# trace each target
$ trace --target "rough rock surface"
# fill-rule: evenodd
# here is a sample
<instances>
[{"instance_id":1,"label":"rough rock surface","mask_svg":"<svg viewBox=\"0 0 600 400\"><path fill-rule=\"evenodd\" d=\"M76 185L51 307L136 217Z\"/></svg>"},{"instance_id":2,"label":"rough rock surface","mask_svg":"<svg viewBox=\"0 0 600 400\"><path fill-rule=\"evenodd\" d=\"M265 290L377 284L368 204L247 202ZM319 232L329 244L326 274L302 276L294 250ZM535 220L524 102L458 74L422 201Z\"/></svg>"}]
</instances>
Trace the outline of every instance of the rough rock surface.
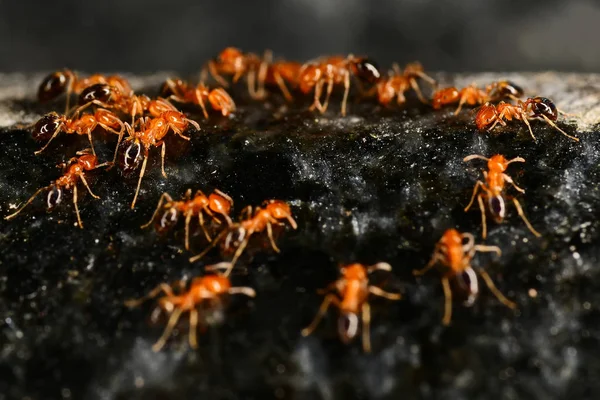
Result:
<instances>
[{"instance_id":1,"label":"rough rock surface","mask_svg":"<svg viewBox=\"0 0 600 400\"><path fill-rule=\"evenodd\" d=\"M455 118L451 107L436 113L411 98L405 108L387 110L367 102L350 104L350 115L340 118L337 99L323 117L306 111L306 101L288 109L277 95L265 103L240 102L240 111L231 119L213 116L209 123L198 117L202 132L193 132L190 144L174 138L167 141L167 180L160 175L160 153L153 151L136 210L128 209L138 176L124 177L117 168L90 173L90 183L100 201L82 193L79 202L85 230L77 228L70 198L49 214L41 197L13 221L0 220L0 399L24 398L123 399L237 398L356 399L502 399L597 398L600 394L599 328L600 214L600 76L569 74L489 74L455 76L438 75L443 84L485 83L500 78L510 78L530 92L552 98L559 108L574 115L559 126L582 139L578 144L539 122L532 123L539 141L533 142L523 124L512 124L493 133L477 133L468 110ZM203 263L190 264L187 258L205 246L200 232L194 232L192 253L183 249L183 226L164 236L139 228L150 216L162 191L181 197L187 188L209 191L216 187L233 196L236 214L247 204L257 205L269 197L290 201L300 228L280 233L281 254L255 249L240 259L240 270L233 275L233 284L254 286L258 294L255 299L233 298L221 320L201 331L198 351L188 349L185 323L163 351L155 353L150 349L164 326L149 323L152 303L131 311L123 306L124 299L141 296L159 283L201 274ZM450 226L474 233L481 243L479 211L463 212L484 162L463 163L461 158L474 153L525 157L527 163L510 165L508 172L527 193L519 197L531 222L544 236L538 239L529 232L511 207L505 224L492 224L487 242L502 247L502 257L476 256L474 264L489 271L501 290L520 305L516 312L503 307L485 288L473 308L455 304L452 325L441 326L443 295L436 271L416 280L410 272L428 262L437 239ZM1 75L0 80L0 214L8 214L35 191L61 174L54 166L88 145L85 137L61 136L39 157L32 152L42 146L13 124L31 122L54 107L37 105L33 97L41 76ZM300 330L310 322L323 298L315 291L337 278L337 264L357 261L368 263L385 260L395 268L384 287L404 293L403 301L373 300L372 354L363 354L359 341L345 346L336 336L334 309L310 338L300 337ZM100 133L94 143L104 159L110 159L116 140ZM134 79L134 86L153 92L165 74ZM211 253L205 263L221 261L219 254Z\"/></svg>"}]
</instances>

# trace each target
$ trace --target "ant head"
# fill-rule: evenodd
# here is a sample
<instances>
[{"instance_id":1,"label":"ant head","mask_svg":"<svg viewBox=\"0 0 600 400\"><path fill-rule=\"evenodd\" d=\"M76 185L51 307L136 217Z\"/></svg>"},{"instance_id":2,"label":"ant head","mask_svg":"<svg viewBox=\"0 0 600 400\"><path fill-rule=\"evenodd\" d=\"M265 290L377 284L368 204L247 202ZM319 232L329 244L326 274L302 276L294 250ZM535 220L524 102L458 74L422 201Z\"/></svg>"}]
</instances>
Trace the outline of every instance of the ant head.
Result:
<instances>
[{"instance_id":1,"label":"ant head","mask_svg":"<svg viewBox=\"0 0 600 400\"><path fill-rule=\"evenodd\" d=\"M62 119L57 113L53 112L42 117L35 125L32 132L32 137L37 140L46 140L50 139L62 123Z\"/></svg>"},{"instance_id":2,"label":"ant head","mask_svg":"<svg viewBox=\"0 0 600 400\"><path fill-rule=\"evenodd\" d=\"M362 81L371 84L375 83L381 79L381 74L377 65L374 61L370 60L367 58L361 58L354 60L351 64L352 71L354 75Z\"/></svg>"},{"instance_id":3,"label":"ant head","mask_svg":"<svg viewBox=\"0 0 600 400\"><path fill-rule=\"evenodd\" d=\"M165 210L161 217L155 224L155 230L159 233L163 233L169 230L174 226L175 226L179 218L180 212L174 207L170 207Z\"/></svg>"},{"instance_id":4,"label":"ant head","mask_svg":"<svg viewBox=\"0 0 600 400\"><path fill-rule=\"evenodd\" d=\"M244 56L244 55L240 49L233 47L227 47L218 55L218 59L223 62L227 63L236 61L240 58Z\"/></svg>"},{"instance_id":5,"label":"ant head","mask_svg":"<svg viewBox=\"0 0 600 400\"><path fill-rule=\"evenodd\" d=\"M115 88L107 84L98 83L100 84L95 84L88 87L82 91L77 102L81 105L89 103L96 100L105 103L109 101L113 95L116 90Z\"/></svg>"},{"instance_id":6,"label":"ant head","mask_svg":"<svg viewBox=\"0 0 600 400\"><path fill-rule=\"evenodd\" d=\"M342 312L338 318L338 333L342 342L346 344L356 337L359 329L359 319L357 314L349 312Z\"/></svg>"},{"instance_id":7,"label":"ant head","mask_svg":"<svg viewBox=\"0 0 600 400\"><path fill-rule=\"evenodd\" d=\"M120 159L121 168L126 175L134 171L138 168L139 164L143 157L143 148L139 140L129 140L129 139L122 142L121 147L122 156Z\"/></svg>"},{"instance_id":8,"label":"ant head","mask_svg":"<svg viewBox=\"0 0 600 400\"><path fill-rule=\"evenodd\" d=\"M490 212L492 216L496 223L500 223L504 220L506 208L504 198L501 196L497 195L495 196L490 196L488 200L488 204Z\"/></svg>"},{"instance_id":9,"label":"ant head","mask_svg":"<svg viewBox=\"0 0 600 400\"><path fill-rule=\"evenodd\" d=\"M214 274L216 275L210 275L203 277L202 281L203 285L206 289L212 293L216 294L220 294L225 293L231 288L231 284L228 278L224 276Z\"/></svg>"},{"instance_id":10,"label":"ant head","mask_svg":"<svg viewBox=\"0 0 600 400\"><path fill-rule=\"evenodd\" d=\"M60 204L62 200L62 196L63 192L61 188L57 186L53 185L49 187L49 191L47 197L47 208L48 210L52 210L52 209Z\"/></svg>"},{"instance_id":11,"label":"ant head","mask_svg":"<svg viewBox=\"0 0 600 400\"><path fill-rule=\"evenodd\" d=\"M74 76L72 72L65 70L55 72L47 76L41 83L38 89L38 98L40 102L46 102L55 98L66 91L67 87L72 84Z\"/></svg>"},{"instance_id":12,"label":"ant head","mask_svg":"<svg viewBox=\"0 0 600 400\"><path fill-rule=\"evenodd\" d=\"M463 239L463 237L459 231L453 228L452 228L445 231L442 237L441 242L447 246L448 247L460 245L462 245Z\"/></svg>"},{"instance_id":13,"label":"ant head","mask_svg":"<svg viewBox=\"0 0 600 400\"><path fill-rule=\"evenodd\" d=\"M545 116L552 121L556 121L558 118L558 112L556 107L554 103L550 99L543 97L536 97L526 101L531 105L531 109L534 114L534 116L538 117Z\"/></svg>"},{"instance_id":14,"label":"ant head","mask_svg":"<svg viewBox=\"0 0 600 400\"><path fill-rule=\"evenodd\" d=\"M478 279L476 274L473 268L469 267L464 270L458 274L456 276L457 283L461 290L463 290L467 296L467 298L464 303L464 305L469 306L473 305L474 302L477 297L478 293Z\"/></svg>"},{"instance_id":15,"label":"ant head","mask_svg":"<svg viewBox=\"0 0 600 400\"><path fill-rule=\"evenodd\" d=\"M507 168L508 166L508 162L504 156L502 155L496 154L498 155L493 155L488 161L488 169L491 170L504 172Z\"/></svg>"},{"instance_id":16,"label":"ant head","mask_svg":"<svg viewBox=\"0 0 600 400\"><path fill-rule=\"evenodd\" d=\"M439 109L444 105L453 103L458 101L459 97L459 91L454 87L447 88L441 89L435 92L432 97L432 105L434 109Z\"/></svg>"}]
</instances>

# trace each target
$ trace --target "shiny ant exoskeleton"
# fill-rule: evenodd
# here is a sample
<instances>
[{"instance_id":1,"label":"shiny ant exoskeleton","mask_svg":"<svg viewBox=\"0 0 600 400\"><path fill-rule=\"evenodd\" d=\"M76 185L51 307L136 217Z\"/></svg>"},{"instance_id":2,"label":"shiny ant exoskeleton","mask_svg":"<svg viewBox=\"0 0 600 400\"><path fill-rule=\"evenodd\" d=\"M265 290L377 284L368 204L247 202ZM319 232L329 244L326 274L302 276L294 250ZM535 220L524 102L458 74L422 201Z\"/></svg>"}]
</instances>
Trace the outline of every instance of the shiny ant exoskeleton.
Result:
<instances>
[{"instance_id":1,"label":"shiny ant exoskeleton","mask_svg":"<svg viewBox=\"0 0 600 400\"><path fill-rule=\"evenodd\" d=\"M440 109L446 105L453 104L458 102L458 106L454 114L458 115L464 104L471 106L507 99L518 100L524 93L522 89L517 85L509 81L498 81L488 85L483 89L478 88L474 83L459 90L455 87L450 87L441 89L435 92L432 97L432 105L435 110Z\"/></svg>"},{"instance_id":2,"label":"shiny ant exoskeleton","mask_svg":"<svg viewBox=\"0 0 600 400\"><path fill-rule=\"evenodd\" d=\"M168 193L163 193L160 198L157 207L148 223L141 226L141 228L146 228L154 221L158 214L162 211L162 215L155 226L157 231L161 233L173 227L177 222L182 213L185 217L185 249L189 251L189 225L192 217L197 216L199 224L203 231L207 240L211 242L211 238L206 228L204 218L204 213L220 225L221 221L216 215L220 215L230 226L232 222L229 216L230 210L233 205L233 201L230 196L217 189L207 197L202 191L197 191L193 198L192 195L192 190L188 189L183 200L179 201L174 201Z\"/></svg>"},{"instance_id":3,"label":"shiny ant exoskeleton","mask_svg":"<svg viewBox=\"0 0 600 400\"><path fill-rule=\"evenodd\" d=\"M485 130L490 131L498 124L505 126L507 125L505 121L520 120L528 127L531 137L536 141L529 120L542 119L549 125L567 137L578 142L579 139L568 134L558 127L555 122L558 118L558 114L563 112L558 110L552 101L543 97L535 97L529 98L524 102L520 101L515 105L503 102L496 105L489 103L485 103L479 110L475 118L476 125L479 130Z\"/></svg>"},{"instance_id":4,"label":"shiny ant exoskeleton","mask_svg":"<svg viewBox=\"0 0 600 400\"><path fill-rule=\"evenodd\" d=\"M406 101L404 93L412 88L415 92L422 103L428 103L421 91L418 84L417 79L420 78L426 81L434 88L437 86L437 82L425 73L421 64L417 62L407 64L403 72L397 63L393 63L393 71L389 72L387 78L383 78L377 82L376 87L379 103L387 107L395 98L398 105L403 105Z\"/></svg>"},{"instance_id":5,"label":"shiny ant exoskeleton","mask_svg":"<svg viewBox=\"0 0 600 400\"><path fill-rule=\"evenodd\" d=\"M287 203L279 200L268 200L263 203L264 207L256 207L253 211L251 206L246 207L242 212L242 217L240 222L232 224L221 232L204 251L194 257L190 258L190 262L195 262L201 258L220 241L224 239L223 247L227 251L236 248L231 264L231 268L226 271L224 275L228 276L239 257L247 246L252 235L266 230L272 249L277 252L281 251L276 245L273 236L272 224L283 224L286 220L293 229L297 229L297 224L292 215L290 207Z\"/></svg>"},{"instance_id":6,"label":"shiny ant exoskeleton","mask_svg":"<svg viewBox=\"0 0 600 400\"><path fill-rule=\"evenodd\" d=\"M524 158L518 157L508 160L503 155L495 155L490 158L487 158L481 155L469 155L463 159L464 163L474 159L481 159L487 161L488 171L483 171L484 178L485 182L478 180L475 185L471 199L469 203L465 208L465 212L469 210L477 196L482 220L482 237L485 239L487 235L486 214L486 208L483 200L487 201L487 207L496 223L500 223L504 220L506 208L504 196L505 183L507 182L522 194L525 190L517 186L509 175L505 173L508 165L514 162L525 162ZM529 230L537 237L542 236L531 225L525 216L519 201L512 196L512 200L519 215L525 223Z\"/></svg>"},{"instance_id":7,"label":"shiny ant exoskeleton","mask_svg":"<svg viewBox=\"0 0 600 400\"><path fill-rule=\"evenodd\" d=\"M198 123L185 117L185 115L177 111L165 111L158 117L150 119L148 117L141 119L140 127L136 129L127 123L125 125L128 135L123 144L124 149L123 153L122 168L126 174L138 168L141 158L143 160L135 195L131 205L132 210L135 206L141 184L145 171L149 155L150 146L161 147L161 166L162 176L167 177L164 167L164 161L166 150L166 146L163 138L171 131L183 139L187 140L191 139L182 133L191 125L200 130Z\"/></svg>"},{"instance_id":8,"label":"shiny ant exoskeleton","mask_svg":"<svg viewBox=\"0 0 600 400\"><path fill-rule=\"evenodd\" d=\"M80 94L78 100L79 107L74 112L75 115L90 106L95 105L104 108L115 109L131 116L133 124L137 116L142 116L149 106L151 99L145 95L136 95L132 92L124 93L117 87L102 83L98 83L90 86L83 90Z\"/></svg>"},{"instance_id":9,"label":"shiny ant exoskeleton","mask_svg":"<svg viewBox=\"0 0 600 400\"><path fill-rule=\"evenodd\" d=\"M246 77L249 94L254 99L259 100L264 98L266 94L264 87L267 69L267 62L254 53L244 53L239 49L232 47L227 47L215 59L209 61L207 66L211 76L222 86L228 88L229 84L221 75L232 76L232 82L235 83L244 76ZM202 70L201 77L201 82L205 82L206 78L206 67Z\"/></svg>"},{"instance_id":10,"label":"shiny ant exoskeleton","mask_svg":"<svg viewBox=\"0 0 600 400\"><path fill-rule=\"evenodd\" d=\"M39 189L15 212L5 217L6 221L16 216L28 205L36 198L38 194L45 190L49 190L46 202L49 211L61 203L64 190L73 190L73 201L79 227L84 228L82 223L78 207L78 197L77 184L80 179L90 194L96 199L100 198L92 192L85 177L86 172L108 165L109 163L98 164L96 155L90 154L90 150L85 150L77 153L78 157L73 157L66 163L58 165L65 170L64 174L48 186Z\"/></svg>"},{"instance_id":11,"label":"shiny ant exoskeleton","mask_svg":"<svg viewBox=\"0 0 600 400\"><path fill-rule=\"evenodd\" d=\"M154 321L158 315L157 311L163 311L170 317L162 335L152 348L156 352L160 351L171 334L183 312L189 312L189 343L192 348L197 348L197 328L199 321L199 315L198 306L208 302L213 306L221 304L223 295L231 294L242 294L252 298L256 296L255 290L249 287L232 287L229 277L218 274L209 274L192 280L186 292L186 280L177 281L177 287L181 290L181 294L175 294L172 287L166 283L162 283L144 297L126 301L125 305L130 308L138 306L147 300L155 297L161 293L165 293L158 301L157 309L152 314ZM207 266L205 270L229 269L229 263L220 263L212 266Z\"/></svg>"},{"instance_id":12,"label":"shiny ant exoskeleton","mask_svg":"<svg viewBox=\"0 0 600 400\"><path fill-rule=\"evenodd\" d=\"M97 109L94 114L85 114L72 118L52 112L42 117L34 126L32 134L33 138L37 140L48 140L44 146L39 150L34 153L37 155L46 149L52 140L62 132L69 134L87 135L91 148L92 153L95 154L92 137L92 132L99 126L105 130L113 133L119 135L119 137L113 160L113 164L115 162L118 148L125 131L124 125L120 118L111 111L104 109Z\"/></svg>"},{"instance_id":13,"label":"shiny ant exoskeleton","mask_svg":"<svg viewBox=\"0 0 600 400\"><path fill-rule=\"evenodd\" d=\"M168 79L164 84L161 91L163 95L174 101L181 103L191 103L200 106L203 112L205 119L208 119L208 113L205 104L208 102L215 111L220 111L223 116L227 116L236 110L235 103L228 93L222 88L210 89L201 82L195 87L179 79Z\"/></svg>"},{"instance_id":14,"label":"shiny ant exoskeleton","mask_svg":"<svg viewBox=\"0 0 600 400\"><path fill-rule=\"evenodd\" d=\"M505 297L496 287L488 273L482 269L475 270L471 265L471 261L476 252L494 252L501 256L501 250L497 246L475 245L473 234L459 232L455 229L448 229L436 245L432 258L423 269L413 271L414 275L418 276L422 275L437 264L440 264L447 269L441 278L445 298L444 315L442 321L445 326L450 324L452 312L452 293L450 285L450 279L455 279L460 289L466 292L468 296L465 305L469 306L473 304L477 297L479 290L477 274L482 278L490 290L501 303L512 309L516 309L516 304Z\"/></svg>"},{"instance_id":15,"label":"shiny ant exoskeleton","mask_svg":"<svg viewBox=\"0 0 600 400\"><path fill-rule=\"evenodd\" d=\"M375 271L391 271L391 266L387 263L381 262L370 266L366 266L357 263L348 265L341 268L341 277L320 292L327 293L315 317L309 326L302 330L302 336L309 336L316 328L332 303L341 311L338 321L338 332L341 339L346 344L356 337L358 332L360 319L362 319L362 339L363 349L366 353L371 351L370 334L370 324L371 316L368 298L370 294L392 300L399 300L403 297L399 294L386 292L379 287L370 285L368 275Z\"/></svg>"},{"instance_id":16,"label":"shiny ant exoskeleton","mask_svg":"<svg viewBox=\"0 0 600 400\"><path fill-rule=\"evenodd\" d=\"M334 85L344 84L344 94L341 109L341 114L345 117L347 100L350 88L350 76L353 75L362 82L370 84L376 83L381 77L378 67L374 62L365 57L356 57L350 55L346 57L340 56L325 57L305 63L299 71L298 80L299 89L306 94L314 90L314 100L309 110L317 109L321 114L327 110L329 101ZM324 103L320 100L322 93L324 84L327 84L326 95Z\"/></svg>"}]
</instances>

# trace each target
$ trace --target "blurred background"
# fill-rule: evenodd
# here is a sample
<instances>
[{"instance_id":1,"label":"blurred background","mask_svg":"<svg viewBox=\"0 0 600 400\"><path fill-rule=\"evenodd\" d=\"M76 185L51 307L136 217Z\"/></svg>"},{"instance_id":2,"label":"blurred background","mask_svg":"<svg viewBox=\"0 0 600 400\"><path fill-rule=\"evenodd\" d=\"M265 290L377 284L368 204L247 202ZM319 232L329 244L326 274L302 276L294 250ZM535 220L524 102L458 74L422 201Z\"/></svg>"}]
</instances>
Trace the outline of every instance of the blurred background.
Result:
<instances>
[{"instance_id":1,"label":"blurred background","mask_svg":"<svg viewBox=\"0 0 600 400\"><path fill-rule=\"evenodd\" d=\"M404 63L419 59L428 70L468 71L553 70L599 72L600 68L600 48L595 41L600 35L600 3L590 0L548 0L544 1L500 0L305 0L197 1L169 0L36 1L0 0L0 72L53 70L64 67L88 71L118 71L153 72L158 70L197 71L205 61L227 46L235 46L247 51L261 52L266 48L273 49L275 56L304 60L323 54L342 53L368 54L384 67L393 61Z\"/></svg>"}]
</instances>

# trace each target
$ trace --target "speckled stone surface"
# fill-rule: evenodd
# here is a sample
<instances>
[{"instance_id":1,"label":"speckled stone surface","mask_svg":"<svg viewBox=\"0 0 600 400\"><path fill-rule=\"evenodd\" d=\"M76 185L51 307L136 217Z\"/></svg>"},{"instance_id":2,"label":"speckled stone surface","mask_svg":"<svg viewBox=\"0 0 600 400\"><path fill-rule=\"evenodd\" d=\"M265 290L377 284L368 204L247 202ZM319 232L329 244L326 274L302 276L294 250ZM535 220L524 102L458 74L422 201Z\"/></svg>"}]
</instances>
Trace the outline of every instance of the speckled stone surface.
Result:
<instances>
[{"instance_id":1,"label":"speckled stone surface","mask_svg":"<svg viewBox=\"0 0 600 400\"><path fill-rule=\"evenodd\" d=\"M405 108L387 110L368 102L350 102L350 115L340 118L338 100L323 117L306 111L307 99L287 108L278 95L261 104L239 99L239 111L231 118L214 117L205 122L193 108L185 108L202 126L189 143L173 137L167 141L167 180L160 175L160 152L153 151L135 211L129 209L138 176L124 177L117 168L90 172L89 182L100 201L82 193L79 203L85 229L78 229L70 198L49 214L41 197L13 221L0 220L0 399L187 399L191 398L224 399L504 399L595 398L600 395L600 289L597 284L600 270L600 76L571 74L486 74L455 76L438 74L442 84L486 83L499 78L513 79L530 94L551 97L559 108L574 115L558 125L581 139L578 144L539 122L532 123L538 141L533 143L524 125L515 123L491 133L477 133L469 110L454 118L452 107L435 113L411 96ZM130 311L122 301L141 296L159 283L202 274L203 263L190 264L187 259L207 245L199 231L194 233L191 252L184 251L182 225L163 237L139 227L149 219L162 191L181 197L187 188L208 192L217 187L234 198L236 215L246 205L257 205L268 198L290 201L299 229L279 232L280 255L254 246L241 259L232 283L256 288L256 299L232 298L220 319L199 334L199 350L188 348L185 323L160 354L151 350L164 325L150 323L151 303ZM463 212L484 162L463 163L461 158L474 153L526 158L526 163L512 164L507 171L527 193L519 196L529 220L544 236L535 239L511 207L504 225L491 222L487 243L502 247L502 256L477 255L473 265L486 268L503 292L520 305L516 312L504 307L485 289L471 309L455 304L452 325L441 326L443 296L439 276L434 272L416 280L410 271L424 266L443 231L451 226L474 234L482 243L479 211ZM0 214L7 215L36 190L61 175L55 166L88 145L86 137L61 136L39 157L32 152L42 146L15 123L29 123L62 104L39 106L33 98L41 76L0 75ZM363 354L359 341L345 346L336 336L334 309L311 337L303 338L299 331L309 323L323 298L315 292L337 278L337 264L352 262L388 261L393 267L392 275L378 275L388 290L403 292L403 301L372 300L372 354ZM98 134L95 144L101 159L110 159L116 141L113 136ZM132 79L134 86L154 95L164 74ZM210 264L222 260L216 251L203 261Z\"/></svg>"}]
</instances>

